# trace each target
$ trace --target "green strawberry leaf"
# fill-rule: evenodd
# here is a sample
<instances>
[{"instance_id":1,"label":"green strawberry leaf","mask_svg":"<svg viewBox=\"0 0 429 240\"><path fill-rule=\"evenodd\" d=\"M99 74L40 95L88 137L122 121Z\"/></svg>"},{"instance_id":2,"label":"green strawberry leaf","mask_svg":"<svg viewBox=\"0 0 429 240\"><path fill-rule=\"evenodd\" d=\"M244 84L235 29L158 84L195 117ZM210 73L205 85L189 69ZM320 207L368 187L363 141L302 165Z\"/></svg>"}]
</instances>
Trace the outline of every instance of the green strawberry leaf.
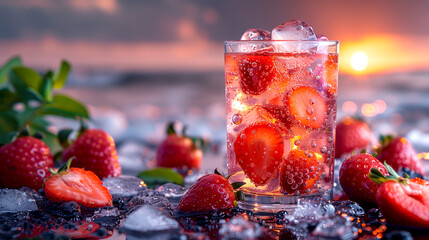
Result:
<instances>
[{"instance_id":1,"label":"green strawberry leaf","mask_svg":"<svg viewBox=\"0 0 429 240\"><path fill-rule=\"evenodd\" d=\"M88 111L83 103L82 103L77 100L66 95L60 94L56 94L53 98L52 102L44 105L41 109L40 113L43 115L52 115L61 116L74 119L77 117L90 118Z\"/></svg>"},{"instance_id":2,"label":"green strawberry leaf","mask_svg":"<svg viewBox=\"0 0 429 240\"><path fill-rule=\"evenodd\" d=\"M53 77L53 86L55 89L59 89L63 87L65 85L67 77L71 69L71 67L69 63L67 61L63 60L60 65L55 74Z\"/></svg>"},{"instance_id":3,"label":"green strawberry leaf","mask_svg":"<svg viewBox=\"0 0 429 240\"><path fill-rule=\"evenodd\" d=\"M174 123L175 125L174 121L172 121L168 123L167 126L166 131L167 135L173 134L176 135L176 132L174 128Z\"/></svg>"},{"instance_id":4,"label":"green strawberry leaf","mask_svg":"<svg viewBox=\"0 0 429 240\"><path fill-rule=\"evenodd\" d=\"M10 136L7 135L11 132L17 131L18 127L17 121L14 115L16 113L12 111L7 111L9 112L0 112L0 143L3 144L9 143L11 140Z\"/></svg>"},{"instance_id":5,"label":"green strawberry leaf","mask_svg":"<svg viewBox=\"0 0 429 240\"><path fill-rule=\"evenodd\" d=\"M15 67L20 66L22 65L20 57L16 56L14 57L13 57L6 62L0 70L0 85L6 82L7 80L8 75L11 69L12 69Z\"/></svg>"},{"instance_id":6,"label":"green strawberry leaf","mask_svg":"<svg viewBox=\"0 0 429 240\"><path fill-rule=\"evenodd\" d=\"M19 96L24 102L28 102L30 100L34 100L42 102L43 98L38 91L40 88L42 82L42 78L33 70L23 67L15 67L10 73L10 82L16 91Z\"/></svg>"},{"instance_id":7,"label":"green strawberry leaf","mask_svg":"<svg viewBox=\"0 0 429 240\"><path fill-rule=\"evenodd\" d=\"M47 71L49 72L44 76L42 85L41 86L40 92L45 101L50 102L52 102L52 98L53 82L53 74L51 71Z\"/></svg>"},{"instance_id":8,"label":"green strawberry leaf","mask_svg":"<svg viewBox=\"0 0 429 240\"><path fill-rule=\"evenodd\" d=\"M19 66L21 67L16 67L12 69L12 73L17 77L21 79L25 85L37 91L39 90L42 84L42 78L37 72L32 69L25 67L23 67Z\"/></svg>"},{"instance_id":9,"label":"green strawberry leaf","mask_svg":"<svg viewBox=\"0 0 429 240\"><path fill-rule=\"evenodd\" d=\"M146 184L148 188L153 188L158 185L161 185L167 183L177 183L175 184L183 185L183 177L169 168L157 168L153 169L140 172L137 176L143 180Z\"/></svg>"},{"instance_id":10,"label":"green strawberry leaf","mask_svg":"<svg viewBox=\"0 0 429 240\"><path fill-rule=\"evenodd\" d=\"M58 138L57 136L58 141L63 148L65 149L70 145L69 138L70 135L73 131L73 129L63 129L58 132Z\"/></svg>"},{"instance_id":11,"label":"green strawberry leaf","mask_svg":"<svg viewBox=\"0 0 429 240\"><path fill-rule=\"evenodd\" d=\"M0 89L0 111L7 111L12 109L13 105L19 101L19 97L16 93L12 92L9 88L2 88L4 89Z\"/></svg>"}]
</instances>

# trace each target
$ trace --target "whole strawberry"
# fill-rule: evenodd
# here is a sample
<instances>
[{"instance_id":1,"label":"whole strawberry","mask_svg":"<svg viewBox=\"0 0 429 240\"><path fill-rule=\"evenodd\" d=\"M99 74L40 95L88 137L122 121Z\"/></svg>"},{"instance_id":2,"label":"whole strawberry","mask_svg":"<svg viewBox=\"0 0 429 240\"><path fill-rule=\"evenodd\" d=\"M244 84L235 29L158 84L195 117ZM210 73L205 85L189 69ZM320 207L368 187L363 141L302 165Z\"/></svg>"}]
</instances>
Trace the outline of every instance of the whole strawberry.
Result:
<instances>
[{"instance_id":1,"label":"whole strawberry","mask_svg":"<svg viewBox=\"0 0 429 240\"><path fill-rule=\"evenodd\" d=\"M84 131L69 147L64 150L62 156L64 161L74 157L76 157L72 164L72 167L84 168L85 170L89 170L93 172L101 179L107 177L115 177L121 175L121 170L114 141L112 137L103 130L95 129L84 130Z\"/></svg>"},{"instance_id":2,"label":"whole strawberry","mask_svg":"<svg viewBox=\"0 0 429 240\"><path fill-rule=\"evenodd\" d=\"M363 121L350 117L347 117L337 124L336 131L335 154L336 158L340 158L343 154L350 153L355 150L361 149L366 147L372 141L373 137L372 131L370 129L367 123Z\"/></svg>"},{"instance_id":3,"label":"whole strawberry","mask_svg":"<svg viewBox=\"0 0 429 240\"><path fill-rule=\"evenodd\" d=\"M167 137L158 147L156 155L156 163L158 167L175 168L180 170L184 170L193 169L199 170L202 161L203 153L201 149L199 149L192 139L188 137L183 133L182 135L178 135L174 129L174 123L172 122L167 125Z\"/></svg>"},{"instance_id":4,"label":"whole strawberry","mask_svg":"<svg viewBox=\"0 0 429 240\"><path fill-rule=\"evenodd\" d=\"M369 179L368 174L371 168L375 168L379 170L382 174L387 174L387 171L383 164L380 163L376 158L369 154L365 153L361 153L359 154L353 155L346 159L343 163L340 169L339 176L340 183L343 190L346 193L350 200L352 200L364 205L372 205L376 204L376 200L375 195L378 189L378 185Z\"/></svg>"},{"instance_id":5,"label":"whole strawberry","mask_svg":"<svg viewBox=\"0 0 429 240\"><path fill-rule=\"evenodd\" d=\"M390 175L386 176L376 169L371 169L369 176L369 178L380 186L376 194L376 200L380 210L388 223L416 228L429 228L429 182L419 178L410 179L399 176L386 162L385 164Z\"/></svg>"},{"instance_id":6,"label":"whole strawberry","mask_svg":"<svg viewBox=\"0 0 429 240\"><path fill-rule=\"evenodd\" d=\"M42 187L43 180L50 175L49 168L53 168L53 157L48 146L42 140L29 136L24 137L19 137L11 143L7 144L0 148L0 188L12 188L29 187L38 190Z\"/></svg>"},{"instance_id":7,"label":"whole strawberry","mask_svg":"<svg viewBox=\"0 0 429 240\"><path fill-rule=\"evenodd\" d=\"M238 188L245 184L243 183L233 183L233 185L229 183L228 179L217 173L206 175L198 179L190 188L183 197L179 203L177 209L181 212L201 212L215 210L221 210L231 208L235 206L235 197L234 188Z\"/></svg>"},{"instance_id":8,"label":"whole strawberry","mask_svg":"<svg viewBox=\"0 0 429 240\"><path fill-rule=\"evenodd\" d=\"M394 137L388 136L386 137L381 137L381 148L377 150L380 153L376 156L381 162L385 162L391 166L394 170L398 171L403 168L407 168L424 176L426 175L421 161L418 157L412 145L406 138L402 137Z\"/></svg>"}]
</instances>

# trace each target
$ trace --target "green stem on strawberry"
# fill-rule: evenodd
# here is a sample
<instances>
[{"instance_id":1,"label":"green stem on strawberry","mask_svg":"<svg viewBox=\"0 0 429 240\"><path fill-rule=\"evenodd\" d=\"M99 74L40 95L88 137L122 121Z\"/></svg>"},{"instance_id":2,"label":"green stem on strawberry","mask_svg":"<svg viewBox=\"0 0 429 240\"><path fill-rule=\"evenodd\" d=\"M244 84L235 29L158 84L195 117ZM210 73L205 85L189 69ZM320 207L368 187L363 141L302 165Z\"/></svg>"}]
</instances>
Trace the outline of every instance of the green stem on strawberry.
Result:
<instances>
[{"instance_id":1,"label":"green stem on strawberry","mask_svg":"<svg viewBox=\"0 0 429 240\"><path fill-rule=\"evenodd\" d=\"M89 127L86 119L81 117L78 117L78 118L80 125L80 129L79 129L77 137L81 136L83 133L89 129Z\"/></svg>"},{"instance_id":2,"label":"green stem on strawberry","mask_svg":"<svg viewBox=\"0 0 429 240\"><path fill-rule=\"evenodd\" d=\"M174 121L170 121L167 125L167 127L166 131L167 135L168 135L172 134L177 135L175 130L174 127Z\"/></svg>"},{"instance_id":3,"label":"green stem on strawberry","mask_svg":"<svg viewBox=\"0 0 429 240\"><path fill-rule=\"evenodd\" d=\"M245 199L245 197L243 191L240 190L236 191L238 189L246 184L245 182L233 182L235 183L231 183L232 188L233 186L235 198L234 205L235 206L236 206L239 204L236 202L240 201L244 201ZM221 176L227 178L225 179L229 179L230 175L227 175L226 177L218 171L217 167L214 171L214 173Z\"/></svg>"},{"instance_id":4,"label":"green stem on strawberry","mask_svg":"<svg viewBox=\"0 0 429 240\"><path fill-rule=\"evenodd\" d=\"M408 184L409 176L408 177L407 173L405 178L399 175L390 165L385 162L384 163L384 164L387 170L390 175L385 176L385 175L380 172L377 168L372 168L369 173L368 176L372 181L379 185L387 181L394 181L405 185Z\"/></svg>"}]
</instances>

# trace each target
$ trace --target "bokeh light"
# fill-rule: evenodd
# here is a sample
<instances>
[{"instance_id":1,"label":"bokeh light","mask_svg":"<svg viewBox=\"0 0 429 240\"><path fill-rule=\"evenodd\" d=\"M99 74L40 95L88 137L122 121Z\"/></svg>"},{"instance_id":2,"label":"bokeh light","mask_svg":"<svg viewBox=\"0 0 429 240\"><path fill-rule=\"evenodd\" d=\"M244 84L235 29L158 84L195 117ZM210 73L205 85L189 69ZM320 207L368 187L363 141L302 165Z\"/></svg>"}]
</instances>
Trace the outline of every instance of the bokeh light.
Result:
<instances>
[{"instance_id":1,"label":"bokeh light","mask_svg":"<svg viewBox=\"0 0 429 240\"><path fill-rule=\"evenodd\" d=\"M354 53L352 57L351 58L351 64L353 69L357 71L361 71L365 69L367 67L368 63L368 59L367 55L363 52L359 52L361 51Z\"/></svg>"}]
</instances>

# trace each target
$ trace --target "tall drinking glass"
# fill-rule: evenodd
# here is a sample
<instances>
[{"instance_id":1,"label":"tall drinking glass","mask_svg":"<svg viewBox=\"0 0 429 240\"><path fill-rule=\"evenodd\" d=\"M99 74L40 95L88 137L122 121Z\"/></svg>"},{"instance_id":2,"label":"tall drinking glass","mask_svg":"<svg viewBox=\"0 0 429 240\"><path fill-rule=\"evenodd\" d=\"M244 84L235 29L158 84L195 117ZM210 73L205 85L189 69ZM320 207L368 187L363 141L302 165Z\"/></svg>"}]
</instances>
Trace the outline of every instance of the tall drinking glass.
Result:
<instances>
[{"instance_id":1,"label":"tall drinking glass","mask_svg":"<svg viewBox=\"0 0 429 240\"><path fill-rule=\"evenodd\" d=\"M338 70L338 50L339 42L335 41L228 41L224 43L225 55L228 167L231 182L241 181L247 183L242 188L246 201L239 203L240 207L257 211L275 211L295 208L298 199L319 196L332 199L336 113L336 105Z\"/></svg>"}]
</instances>

